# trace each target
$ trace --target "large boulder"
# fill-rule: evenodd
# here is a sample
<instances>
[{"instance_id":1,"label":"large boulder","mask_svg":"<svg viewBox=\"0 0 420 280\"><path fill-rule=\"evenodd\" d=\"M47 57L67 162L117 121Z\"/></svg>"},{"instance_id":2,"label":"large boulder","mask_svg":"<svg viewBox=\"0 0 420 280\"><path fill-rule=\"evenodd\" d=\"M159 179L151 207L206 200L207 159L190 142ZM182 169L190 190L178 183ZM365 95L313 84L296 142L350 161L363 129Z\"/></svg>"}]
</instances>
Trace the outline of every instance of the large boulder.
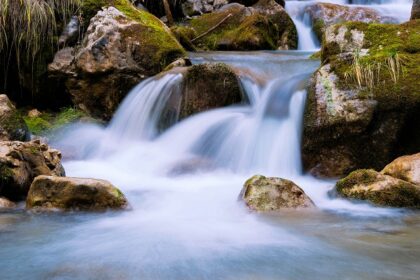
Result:
<instances>
[{"instance_id":1,"label":"large boulder","mask_svg":"<svg viewBox=\"0 0 420 280\"><path fill-rule=\"evenodd\" d=\"M377 11L371 8L367 7L359 7L347 6L330 3L315 3L315 4L307 6L304 12L309 15L312 23L313 29L315 33L320 41L322 40L322 35L325 31L326 27L338 23L349 21L353 21L370 23L372 22L381 23L385 23L390 22L395 24L396 20L392 18L383 16Z\"/></svg>"},{"instance_id":2,"label":"large boulder","mask_svg":"<svg viewBox=\"0 0 420 280\"><path fill-rule=\"evenodd\" d=\"M420 153L416 153L418 154L403 156L398 158L393 161L384 168L381 172L382 174L389 175L396 178L415 184L420 185Z\"/></svg>"},{"instance_id":3,"label":"large boulder","mask_svg":"<svg viewBox=\"0 0 420 280\"><path fill-rule=\"evenodd\" d=\"M28 128L25 123L22 117L15 107L10 101L6 94L0 94L0 141L9 140L13 140L24 141L28 140L30 136Z\"/></svg>"},{"instance_id":4,"label":"large boulder","mask_svg":"<svg viewBox=\"0 0 420 280\"><path fill-rule=\"evenodd\" d=\"M241 50L278 49L297 49L297 33L296 28L293 22L282 6L278 4L273 0L261 0L250 8L236 3L226 5L217 11L194 18L185 24L178 27L177 32L190 40L196 48L207 50Z\"/></svg>"},{"instance_id":5,"label":"large boulder","mask_svg":"<svg viewBox=\"0 0 420 280\"><path fill-rule=\"evenodd\" d=\"M367 168L382 169L386 164L399 155L419 152L420 142L420 132L418 128L418 120L420 116L420 74L418 66L420 62L420 38L418 34L420 22L412 21L400 25L380 24L371 24L352 22L329 26L325 30L321 55L322 65L313 76L308 91L308 99L305 110L302 154L304 166L314 174L325 177L341 177L356 169Z\"/></svg>"},{"instance_id":6,"label":"large boulder","mask_svg":"<svg viewBox=\"0 0 420 280\"><path fill-rule=\"evenodd\" d=\"M73 103L92 116L104 119L109 119L121 101L131 88L147 77L157 74L173 61L185 55L184 50L166 26L158 19L144 10L138 10L126 0L112 2L115 7L107 5L92 18L81 45L73 48L65 48L57 53L53 62L49 67L50 76L64 82L67 90L71 95Z\"/></svg>"},{"instance_id":7,"label":"large boulder","mask_svg":"<svg viewBox=\"0 0 420 280\"><path fill-rule=\"evenodd\" d=\"M184 76L181 105L180 107L179 118L182 119L194 114L208 110L243 102L245 100L243 92L238 78L231 68L226 65L221 63L215 64L202 64L189 67Z\"/></svg>"},{"instance_id":8,"label":"large boulder","mask_svg":"<svg viewBox=\"0 0 420 280\"><path fill-rule=\"evenodd\" d=\"M272 177L265 177L260 175L256 175L246 181L240 195L241 199L245 201L246 204L250 209L263 212L280 210L286 208L307 208L314 207L314 203L312 201L304 192L301 188L291 181L285 179Z\"/></svg>"},{"instance_id":9,"label":"large boulder","mask_svg":"<svg viewBox=\"0 0 420 280\"><path fill-rule=\"evenodd\" d=\"M411 20L420 19L420 0L413 0L413 4L411 14Z\"/></svg>"},{"instance_id":10,"label":"large boulder","mask_svg":"<svg viewBox=\"0 0 420 280\"><path fill-rule=\"evenodd\" d=\"M94 211L110 209L121 209L127 207L127 200L121 191L110 183L104 180L81 178L62 177L52 176L38 176L33 182L30 188L26 201L26 209L47 210L59 209L64 210L87 210Z\"/></svg>"},{"instance_id":11,"label":"large boulder","mask_svg":"<svg viewBox=\"0 0 420 280\"><path fill-rule=\"evenodd\" d=\"M420 208L420 185L416 185L409 182L405 181L386 175L380 173L370 169L361 169L351 173L346 177L337 182L336 186L336 190L339 196L346 198L361 200L365 200L380 206L401 207Z\"/></svg>"},{"instance_id":12,"label":"large boulder","mask_svg":"<svg viewBox=\"0 0 420 280\"><path fill-rule=\"evenodd\" d=\"M9 141L0 141L0 195L12 200L17 200L24 199L34 178L40 175L47 175L64 176L65 174L64 169L61 164L61 153L57 150L51 148L37 140L29 142Z\"/></svg>"}]
</instances>

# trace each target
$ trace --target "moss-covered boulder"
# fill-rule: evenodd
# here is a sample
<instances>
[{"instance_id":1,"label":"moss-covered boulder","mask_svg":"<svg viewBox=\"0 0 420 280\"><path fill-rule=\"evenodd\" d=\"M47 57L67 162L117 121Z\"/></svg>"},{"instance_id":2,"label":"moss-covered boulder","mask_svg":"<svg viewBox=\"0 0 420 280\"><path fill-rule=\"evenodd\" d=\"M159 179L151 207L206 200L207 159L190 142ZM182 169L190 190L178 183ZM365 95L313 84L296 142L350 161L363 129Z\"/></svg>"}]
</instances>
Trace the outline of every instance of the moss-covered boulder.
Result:
<instances>
[{"instance_id":1,"label":"moss-covered boulder","mask_svg":"<svg viewBox=\"0 0 420 280\"><path fill-rule=\"evenodd\" d=\"M386 166L381 172L382 174L389 175L396 178L415 184L420 185L420 153L411 155L403 156L396 159Z\"/></svg>"},{"instance_id":2,"label":"moss-covered boulder","mask_svg":"<svg viewBox=\"0 0 420 280\"><path fill-rule=\"evenodd\" d=\"M371 8L365 7L359 7L347 6L330 3L316 3L306 7L304 12L309 15L312 22L313 30L319 40L322 41L322 36L325 31L326 27L338 23L350 21L372 23L372 22L381 23L388 23L386 22L394 23L397 21L392 18L383 16L377 11Z\"/></svg>"},{"instance_id":3,"label":"moss-covered boulder","mask_svg":"<svg viewBox=\"0 0 420 280\"><path fill-rule=\"evenodd\" d=\"M413 4L411 14L411 20L420 19L420 0L413 0Z\"/></svg>"},{"instance_id":4,"label":"moss-covered boulder","mask_svg":"<svg viewBox=\"0 0 420 280\"><path fill-rule=\"evenodd\" d=\"M121 101L132 87L139 83L144 78L157 74L169 64L180 57L185 56L185 51L172 34L170 30L157 18L145 11L136 9L128 0L94 1L91 6L85 3L83 13L88 14L100 7L105 7L91 18L89 26L85 34L81 45L74 48L66 48L57 53L53 62L49 67L50 76L55 78L65 83L66 90L70 93L73 103L90 115L104 119L109 119Z\"/></svg>"},{"instance_id":5,"label":"moss-covered boulder","mask_svg":"<svg viewBox=\"0 0 420 280\"><path fill-rule=\"evenodd\" d=\"M420 186L386 175L382 174L371 169L361 169L351 173L346 177L337 182L336 186L336 190L339 196L352 199L361 200L365 200L380 206L399 207L420 208Z\"/></svg>"},{"instance_id":6,"label":"moss-covered boulder","mask_svg":"<svg viewBox=\"0 0 420 280\"><path fill-rule=\"evenodd\" d=\"M324 34L321 57L322 65L313 76L308 91L308 100L305 111L302 154L305 167L314 174L329 177L340 177L355 169L366 168L382 169L386 164L399 155L419 152L420 144L420 133L417 121L420 117L420 66L420 21L411 21L400 25L386 24L372 24L352 22L329 26Z\"/></svg>"},{"instance_id":7,"label":"moss-covered boulder","mask_svg":"<svg viewBox=\"0 0 420 280\"><path fill-rule=\"evenodd\" d=\"M251 50L268 49L272 50L279 49L297 49L297 32L293 22L282 6L278 4L273 0L261 0L250 8L236 3L224 6L217 11L194 18L181 26L185 28L192 28L194 32L182 32L182 29L177 30L183 33L184 37L189 39L194 46L198 49L209 50Z\"/></svg>"},{"instance_id":8,"label":"moss-covered boulder","mask_svg":"<svg viewBox=\"0 0 420 280\"><path fill-rule=\"evenodd\" d=\"M285 179L272 177L265 177L257 174L246 181L240 195L240 197L250 209L262 212L276 211L287 208L308 208L315 207L312 201L304 192L301 188L291 181Z\"/></svg>"},{"instance_id":9,"label":"moss-covered boulder","mask_svg":"<svg viewBox=\"0 0 420 280\"><path fill-rule=\"evenodd\" d=\"M9 141L0 141L0 195L12 200L17 200L24 199L34 178L40 175L47 175L64 176L65 174L63 166L61 164L61 153L57 150L51 148L37 140L29 142Z\"/></svg>"},{"instance_id":10,"label":"moss-covered boulder","mask_svg":"<svg viewBox=\"0 0 420 280\"><path fill-rule=\"evenodd\" d=\"M15 107L10 101L6 94L0 94L0 141L8 140L12 140L25 141L29 139L29 132L27 127L22 117Z\"/></svg>"},{"instance_id":11,"label":"moss-covered boulder","mask_svg":"<svg viewBox=\"0 0 420 280\"><path fill-rule=\"evenodd\" d=\"M245 101L244 95L238 77L229 66L221 63L215 64L205 64L195 65L188 68L184 75L181 104L180 108L179 117L181 119L185 118L194 114L213 109L227 106Z\"/></svg>"},{"instance_id":12,"label":"moss-covered boulder","mask_svg":"<svg viewBox=\"0 0 420 280\"><path fill-rule=\"evenodd\" d=\"M48 176L37 176L31 185L26 201L26 205L27 209L42 210L55 210L53 209L70 210L99 211L109 209L124 209L127 205L127 201L123 193L117 188L107 181L103 180L83 178Z\"/></svg>"}]
</instances>

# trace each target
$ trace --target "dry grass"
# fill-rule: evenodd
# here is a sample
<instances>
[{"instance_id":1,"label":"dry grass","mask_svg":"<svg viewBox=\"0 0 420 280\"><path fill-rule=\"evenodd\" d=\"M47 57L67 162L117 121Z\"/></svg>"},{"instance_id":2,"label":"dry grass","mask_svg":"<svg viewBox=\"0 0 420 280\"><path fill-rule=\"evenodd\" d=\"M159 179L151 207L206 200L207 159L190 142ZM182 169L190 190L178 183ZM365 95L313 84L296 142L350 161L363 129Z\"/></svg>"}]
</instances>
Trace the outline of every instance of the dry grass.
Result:
<instances>
[{"instance_id":1,"label":"dry grass","mask_svg":"<svg viewBox=\"0 0 420 280\"><path fill-rule=\"evenodd\" d=\"M62 30L57 30L59 26L65 25L71 16L77 12L81 0L0 0L0 52L5 62L5 73L8 73L7 68L9 63L16 63L19 70L22 66L30 66L36 63L37 57L43 52L43 48L54 49L55 37ZM12 58L16 60L12 62Z\"/></svg>"},{"instance_id":2,"label":"dry grass","mask_svg":"<svg viewBox=\"0 0 420 280\"><path fill-rule=\"evenodd\" d=\"M381 72L385 68L389 73L393 82L397 83L400 76L403 71L403 62L398 53L392 54L383 62L372 62L370 63L362 62L360 52L356 51L353 55L353 60L351 66L350 71L345 73L345 80L357 83L359 88L365 88L371 89L375 87L380 82L381 76Z\"/></svg>"}]
</instances>

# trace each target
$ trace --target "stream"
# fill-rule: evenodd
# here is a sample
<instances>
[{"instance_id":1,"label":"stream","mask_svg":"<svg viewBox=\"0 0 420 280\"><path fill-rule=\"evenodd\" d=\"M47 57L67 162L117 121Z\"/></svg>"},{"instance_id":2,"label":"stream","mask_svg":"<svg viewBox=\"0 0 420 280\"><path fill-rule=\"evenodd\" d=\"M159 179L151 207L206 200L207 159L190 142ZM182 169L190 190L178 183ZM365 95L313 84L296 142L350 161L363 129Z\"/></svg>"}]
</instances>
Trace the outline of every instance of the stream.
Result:
<instances>
[{"instance_id":1,"label":"stream","mask_svg":"<svg viewBox=\"0 0 420 280\"><path fill-rule=\"evenodd\" d=\"M270 280L289 279L419 279L420 243L417 236L420 231L420 216L414 211L374 207L364 203L356 203L330 197L329 191L334 187L335 180L320 180L304 173L300 158L300 141L306 95L305 86L310 76L319 66L320 62L308 58L319 46L310 29L309 22L300 11L312 1L287 1L286 7L297 24L300 42L298 51L218 52L189 53L193 64L223 62L231 66L240 78L248 102L194 115L180 122L174 117L169 128L163 131L158 126L168 107L178 100L183 76L175 70L143 81L129 93L107 127L94 124L75 124L68 127L50 144L63 151L66 176L99 178L109 180L126 194L130 207L129 211L100 213L56 213L34 214L23 211L4 211L0 216L0 279L167 279L186 280L213 279ZM246 179L256 174L287 178L300 185L316 205L317 209L283 211L277 214L259 214L251 212L237 199ZM388 13L392 4L401 22L408 18L411 2L387 2L373 1L371 6ZM366 1L356 4L367 5Z\"/></svg>"}]
</instances>

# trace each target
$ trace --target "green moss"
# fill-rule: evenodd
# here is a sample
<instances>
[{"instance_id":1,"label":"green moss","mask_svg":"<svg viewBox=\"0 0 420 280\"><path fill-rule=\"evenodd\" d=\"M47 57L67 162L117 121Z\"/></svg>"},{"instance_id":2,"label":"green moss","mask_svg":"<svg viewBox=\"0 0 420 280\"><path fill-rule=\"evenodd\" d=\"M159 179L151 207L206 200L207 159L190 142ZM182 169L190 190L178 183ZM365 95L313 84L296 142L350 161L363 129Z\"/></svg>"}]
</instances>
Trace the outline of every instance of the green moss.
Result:
<instances>
[{"instance_id":1,"label":"green moss","mask_svg":"<svg viewBox=\"0 0 420 280\"><path fill-rule=\"evenodd\" d=\"M129 18L141 24L143 28L134 28L131 30L127 30L127 36L134 36L138 38L141 43L141 50L145 56L151 57L151 61L156 71L160 71L166 66L177 58L185 56L186 54L183 48L171 33L167 26L153 15L143 10L138 9L132 5L129 0L85 0L82 5L82 12L85 16L85 20L90 20L102 7L113 6Z\"/></svg>"},{"instance_id":2,"label":"green moss","mask_svg":"<svg viewBox=\"0 0 420 280\"><path fill-rule=\"evenodd\" d=\"M63 108L58 112L44 112L39 116L33 117L25 116L24 119L28 127L30 132L35 135L44 135L49 133L66 125L79 120L84 117L88 117L85 113L75 108L70 107L68 108Z\"/></svg>"},{"instance_id":3,"label":"green moss","mask_svg":"<svg viewBox=\"0 0 420 280\"><path fill-rule=\"evenodd\" d=\"M316 36L320 42L322 41L324 30L325 32L325 22L321 19L319 19L314 22L313 23L312 28Z\"/></svg>"},{"instance_id":4,"label":"green moss","mask_svg":"<svg viewBox=\"0 0 420 280\"><path fill-rule=\"evenodd\" d=\"M250 50L267 49L272 50L276 49L280 46L286 45L291 49L297 48L297 33L292 20L285 14L279 14L267 15L256 13L248 15L244 8L240 6L233 6L228 9L200 16L191 20L189 24L196 32L197 36L207 34L193 42L199 48L205 50Z\"/></svg>"},{"instance_id":5,"label":"green moss","mask_svg":"<svg viewBox=\"0 0 420 280\"><path fill-rule=\"evenodd\" d=\"M349 189L358 184L368 185L377 181L377 174L378 174L375 170L371 169L361 169L352 172L346 177L340 180L336 183L336 186L337 192L341 194L346 193L346 189Z\"/></svg>"}]
</instances>

